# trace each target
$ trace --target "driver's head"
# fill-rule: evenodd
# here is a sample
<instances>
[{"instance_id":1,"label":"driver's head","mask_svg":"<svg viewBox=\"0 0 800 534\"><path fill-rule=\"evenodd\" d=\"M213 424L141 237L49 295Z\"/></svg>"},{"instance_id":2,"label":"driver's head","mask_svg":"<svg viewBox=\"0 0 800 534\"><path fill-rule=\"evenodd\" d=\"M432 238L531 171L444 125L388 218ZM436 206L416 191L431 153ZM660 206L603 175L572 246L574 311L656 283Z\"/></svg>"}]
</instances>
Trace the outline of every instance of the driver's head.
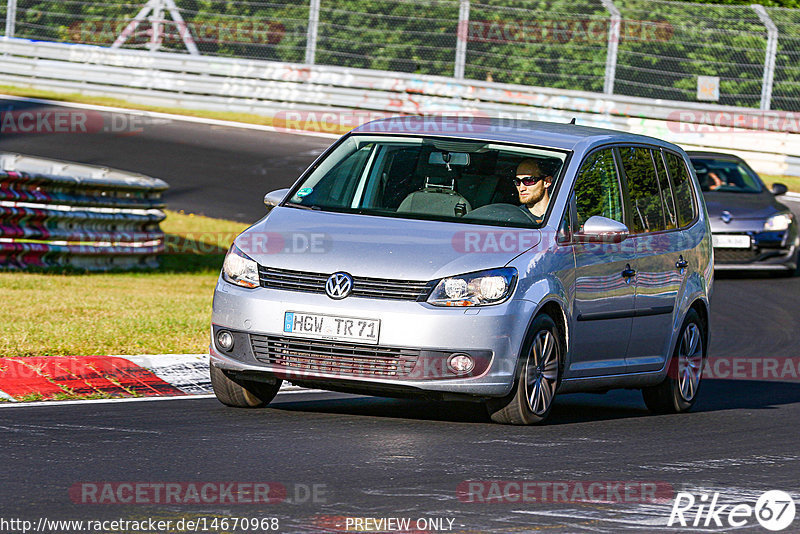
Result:
<instances>
[{"instance_id":1,"label":"driver's head","mask_svg":"<svg viewBox=\"0 0 800 534\"><path fill-rule=\"evenodd\" d=\"M519 195L520 202L525 205L530 207L536 204L542 200L548 192L549 187L552 185L552 176L547 174L543 169L543 165L535 159L531 158L526 158L517 166L515 178L513 179Z\"/></svg>"}]
</instances>

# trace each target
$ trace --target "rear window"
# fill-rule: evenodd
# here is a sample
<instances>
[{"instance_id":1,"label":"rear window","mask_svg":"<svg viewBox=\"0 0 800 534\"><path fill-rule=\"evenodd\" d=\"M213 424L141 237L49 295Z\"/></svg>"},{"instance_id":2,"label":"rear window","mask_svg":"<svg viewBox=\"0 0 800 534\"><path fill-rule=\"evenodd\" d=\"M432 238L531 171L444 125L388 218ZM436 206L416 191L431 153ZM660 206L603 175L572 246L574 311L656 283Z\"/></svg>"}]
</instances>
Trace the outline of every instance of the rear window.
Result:
<instances>
[{"instance_id":1,"label":"rear window","mask_svg":"<svg viewBox=\"0 0 800 534\"><path fill-rule=\"evenodd\" d=\"M690 174L683 158L675 154L669 152L665 152L667 164L674 188L676 207L679 225L684 227L691 223L697 216L696 207L697 204L694 198L694 192L691 183Z\"/></svg>"},{"instance_id":2,"label":"rear window","mask_svg":"<svg viewBox=\"0 0 800 534\"><path fill-rule=\"evenodd\" d=\"M661 193L655 168L649 149L640 147L622 147L619 151L626 178L632 214L632 233L642 233L662 231L667 229Z\"/></svg>"},{"instance_id":3,"label":"rear window","mask_svg":"<svg viewBox=\"0 0 800 534\"><path fill-rule=\"evenodd\" d=\"M666 225L666 229L675 229L679 226L675 203L672 190L662 154L660 150L653 150L652 153L656 166L663 204L665 209Z\"/></svg>"}]
</instances>

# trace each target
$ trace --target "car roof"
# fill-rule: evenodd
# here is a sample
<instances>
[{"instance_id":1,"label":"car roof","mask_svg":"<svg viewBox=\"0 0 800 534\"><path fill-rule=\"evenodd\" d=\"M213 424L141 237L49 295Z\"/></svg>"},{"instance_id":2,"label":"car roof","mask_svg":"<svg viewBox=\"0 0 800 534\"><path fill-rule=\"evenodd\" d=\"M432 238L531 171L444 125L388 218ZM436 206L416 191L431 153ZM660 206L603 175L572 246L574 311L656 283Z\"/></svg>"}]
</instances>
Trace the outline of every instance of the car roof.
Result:
<instances>
[{"instance_id":1,"label":"car roof","mask_svg":"<svg viewBox=\"0 0 800 534\"><path fill-rule=\"evenodd\" d=\"M742 158L734 154L710 151L687 151L687 155L691 158L719 159L724 160L731 160L747 164Z\"/></svg>"},{"instance_id":2,"label":"car roof","mask_svg":"<svg viewBox=\"0 0 800 534\"><path fill-rule=\"evenodd\" d=\"M676 145L652 137L607 129L590 127L573 124L513 119L457 116L397 116L369 122L352 130L352 134L368 134L424 135L434 137L447 137L517 143L571 150L579 148L589 149L593 146L612 143L631 143L654 144L678 150Z\"/></svg>"}]
</instances>

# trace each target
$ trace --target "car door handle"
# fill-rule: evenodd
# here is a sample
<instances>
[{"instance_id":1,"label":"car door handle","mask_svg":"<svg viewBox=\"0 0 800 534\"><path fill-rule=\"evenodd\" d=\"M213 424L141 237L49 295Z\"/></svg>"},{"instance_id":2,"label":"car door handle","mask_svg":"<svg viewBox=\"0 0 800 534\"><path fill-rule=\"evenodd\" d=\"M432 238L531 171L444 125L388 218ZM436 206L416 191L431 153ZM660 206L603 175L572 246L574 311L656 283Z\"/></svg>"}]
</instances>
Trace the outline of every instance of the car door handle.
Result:
<instances>
[{"instance_id":1,"label":"car door handle","mask_svg":"<svg viewBox=\"0 0 800 534\"><path fill-rule=\"evenodd\" d=\"M624 278L631 278L635 276L637 271L633 269L629 266L631 265L626 265L626 267L621 273Z\"/></svg>"},{"instance_id":2,"label":"car door handle","mask_svg":"<svg viewBox=\"0 0 800 534\"><path fill-rule=\"evenodd\" d=\"M677 262L675 263L677 269L684 269L688 267L688 261L683 258L683 256L681 256Z\"/></svg>"}]
</instances>

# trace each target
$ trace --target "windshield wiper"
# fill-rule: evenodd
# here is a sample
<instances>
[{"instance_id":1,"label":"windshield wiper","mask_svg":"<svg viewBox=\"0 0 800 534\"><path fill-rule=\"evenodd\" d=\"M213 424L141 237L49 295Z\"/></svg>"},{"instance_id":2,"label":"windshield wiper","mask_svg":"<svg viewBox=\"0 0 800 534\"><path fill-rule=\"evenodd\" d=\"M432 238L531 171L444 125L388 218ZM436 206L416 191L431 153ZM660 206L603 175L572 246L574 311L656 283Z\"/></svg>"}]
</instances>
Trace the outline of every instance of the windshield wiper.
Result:
<instances>
[{"instance_id":1,"label":"windshield wiper","mask_svg":"<svg viewBox=\"0 0 800 534\"><path fill-rule=\"evenodd\" d=\"M286 206L301 209L309 210L313 210L318 211L322 209L318 206L314 205L308 205L310 206L289 202L288 202L284 205Z\"/></svg>"}]
</instances>

